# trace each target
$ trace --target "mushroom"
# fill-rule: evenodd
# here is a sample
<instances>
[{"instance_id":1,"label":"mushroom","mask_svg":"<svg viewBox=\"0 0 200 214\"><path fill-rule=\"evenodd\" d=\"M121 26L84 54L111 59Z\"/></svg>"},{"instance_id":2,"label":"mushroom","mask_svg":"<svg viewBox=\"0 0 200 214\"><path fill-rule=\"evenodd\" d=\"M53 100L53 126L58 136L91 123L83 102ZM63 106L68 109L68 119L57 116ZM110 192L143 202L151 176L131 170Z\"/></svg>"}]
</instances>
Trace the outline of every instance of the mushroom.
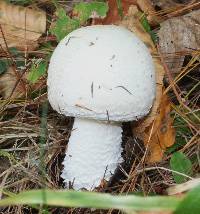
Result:
<instances>
[{"instance_id":1,"label":"mushroom","mask_svg":"<svg viewBox=\"0 0 200 214\"><path fill-rule=\"evenodd\" d=\"M102 179L109 180L114 173L116 168L123 160L121 153L122 132L121 123L125 121L133 121L143 117L150 111L155 95L155 70L152 58L148 49L142 41L133 33L123 27L112 25L95 25L80 28L67 35L57 46L51 58L48 71L48 98L50 103L54 110L67 116L75 117L74 123L63 164L64 168L61 175L67 187L73 184L73 188L77 190L83 188L91 190L100 185Z\"/></svg>"}]
</instances>

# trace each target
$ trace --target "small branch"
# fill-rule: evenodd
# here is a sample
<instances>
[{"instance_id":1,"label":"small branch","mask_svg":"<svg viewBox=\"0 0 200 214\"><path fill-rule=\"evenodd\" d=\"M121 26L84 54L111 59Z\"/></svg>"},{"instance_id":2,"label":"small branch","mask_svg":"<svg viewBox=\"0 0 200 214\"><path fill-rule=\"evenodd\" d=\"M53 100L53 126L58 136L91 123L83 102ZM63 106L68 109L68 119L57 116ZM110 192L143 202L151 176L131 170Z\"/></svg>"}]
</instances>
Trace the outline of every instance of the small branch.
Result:
<instances>
[{"instance_id":1,"label":"small branch","mask_svg":"<svg viewBox=\"0 0 200 214\"><path fill-rule=\"evenodd\" d=\"M126 180L122 182L126 182L130 180L137 175L141 174L141 173L154 170L158 170L158 169L174 173L178 175L180 175L184 177L188 178L192 180L193 180L195 179L183 173L173 170L163 167L159 167L157 166L155 167L150 167L138 170L135 171L134 175L129 175L127 180Z\"/></svg>"}]
</instances>

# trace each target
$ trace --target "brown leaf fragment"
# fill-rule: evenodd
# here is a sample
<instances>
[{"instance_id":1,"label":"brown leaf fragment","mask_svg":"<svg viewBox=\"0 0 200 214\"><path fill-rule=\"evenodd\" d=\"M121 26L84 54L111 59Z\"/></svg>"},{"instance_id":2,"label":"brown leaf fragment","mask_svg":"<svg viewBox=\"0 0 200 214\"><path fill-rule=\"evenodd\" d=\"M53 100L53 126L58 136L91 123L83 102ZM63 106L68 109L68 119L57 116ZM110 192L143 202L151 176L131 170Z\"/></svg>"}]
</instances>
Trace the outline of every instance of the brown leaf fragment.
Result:
<instances>
[{"instance_id":1,"label":"brown leaf fragment","mask_svg":"<svg viewBox=\"0 0 200 214\"><path fill-rule=\"evenodd\" d=\"M183 16L169 19L162 23L161 22L161 27L158 33L160 50L168 67L171 72L172 77L173 77L178 73L179 73L181 69L183 64L184 58L187 55L191 55L194 50L199 50L200 48L200 10L196 10Z\"/></svg>"},{"instance_id":2,"label":"brown leaf fragment","mask_svg":"<svg viewBox=\"0 0 200 214\"><path fill-rule=\"evenodd\" d=\"M0 77L0 94L3 99L6 99L12 96L13 98L17 98L24 94L24 89L23 91L22 85L19 80L18 80L14 71L12 67L9 67L7 71L3 74Z\"/></svg>"},{"instance_id":3,"label":"brown leaf fragment","mask_svg":"<svg viewBox=\"0 0 200 214\"><path fill-rule=\"evenodd\" d=\"M147 157L147 161L151 163L156 162L161 160L163 156L163 154L167 147L169 147L173 145L175 141L175 132L173 126L172 128L173 121L171 117L170 118L171 106L169 100L166 94L162 94L161 102L158 109L157 108L157 113L155 117L154 116L154 121L150 124L146 123L147 120L145 118L143 122L139 121L136 123L136 127L134 127L133 131L135 135L142 139L149 152ZM141 130L145 130L142 133ZM146 125L148 124L149 126Z\"/></svg>"},{"instance_id":4,"label":"brown leaf fragment","mask_svg":"<svg viewBox=\"0 0 200 214\"><path fill-rule=\"evenodd\" d=\"M117 22L116 24L121 25L127 28L131 31L135 33L145 44L150 50L152 54L157 52L156 51L156 50L152 40L151 39L150 35L147 33L143 27L140 22L140 16L138 15L139 10L138 10L137 6L133 5L131 6L130 6L127 14L122 21Z\"/></svg>"},{"instance_id":5,"label":"brown leaf fragment","mask_svg":"<svg viewBox=\"0 0 200 214\"><path fill-rule=\"evenodd\" d=\"M6 50L6 42L8 47L15 47L20 50L34 50L38 45L37 41L40 36L45 32L46 28L46 13L43 11L38 9L38 10L28 8L20 6L18 6L6 3L5 1L1 1L0 4L0 24L1 28L0 35L0 44L4 49L5 52Z\"/></svg>"},{"instance_id":6,"label":"brown leaf fragment","mask_svg":"<svg viewBox=\"0 0 200 214\"><path fill-rule=\"evenodd\" d=\"M28 73L23 73L19 71L15 71L13 67L9 67L6 72L0 75L0 97L2 97L4 101L7 100L14 100L19 98L26 97L29 92L37 91L45 86L45 84L41 77L35 84L30 85L27 81L27 77ZM16 76L16 72L20 73L19 74L19 80L18 77ZM0 105L1 107L1 102Z\"/></svg>"},{"instance_id":7,"label":"brown leaf fragment","mask_svg":"<svg viewBox=\"0 0 200 214\"><path fill-rule=\"evenodd\" d=\"M134 5L138 5L138 6L147 16L147 18L150 24L155 25L156 25L161 22L162 19L156 15L155 16L156 12L154 9L150 0L125 0L121 1L121 9L124 17L126 17L130 7ZM95 19L94 24L114 24L122 20L122 17L120 16L119 7L116 0L108 0L109 11L108 12L107 16L103 20Z\"/></svg>"},{"instance_id":8,"label":"brown leaf fragment","mask_svg":"<svg viewBox=\"0 0 200 214\"><path fill-rule=\"evenodd\" d=\"M108 1L109 10L106 17L102 20L100 19L96 19L94 20L94 24L102 24L106 25L107 24L115 24L122 19L120 15L119 8L119 7L116 0L108 0L107 3ZM124 17L127 13L130 6L136 4L137 0L122 0L121 3L121 9Z\"/></svg>"}]
</instances>

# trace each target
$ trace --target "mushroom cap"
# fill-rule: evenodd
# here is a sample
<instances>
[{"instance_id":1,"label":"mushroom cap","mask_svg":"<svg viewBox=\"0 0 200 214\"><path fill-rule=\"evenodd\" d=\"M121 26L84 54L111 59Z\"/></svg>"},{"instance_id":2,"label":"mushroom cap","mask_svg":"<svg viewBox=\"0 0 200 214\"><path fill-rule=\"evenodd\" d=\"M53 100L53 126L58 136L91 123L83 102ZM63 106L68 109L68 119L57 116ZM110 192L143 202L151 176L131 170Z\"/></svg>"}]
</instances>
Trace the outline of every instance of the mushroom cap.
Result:
<instances>
[{"instance_id":1,"label":"mushroom cap","mask_svg":"<svg viewBox=\"0 0 200 214\"><path fill-rule=\"evenodd\" d=\"M148 49L142 41L133 33L123 27L112 25L96 25L79 28L67 35L57 46L51 58L48 71L48 98L53 109L67 116L71 116L85 118L114 121L127 121L136 120L142 117L148 113L152 105L155 95L155 70L152 58Z\"/></svg>"}]
</instances>

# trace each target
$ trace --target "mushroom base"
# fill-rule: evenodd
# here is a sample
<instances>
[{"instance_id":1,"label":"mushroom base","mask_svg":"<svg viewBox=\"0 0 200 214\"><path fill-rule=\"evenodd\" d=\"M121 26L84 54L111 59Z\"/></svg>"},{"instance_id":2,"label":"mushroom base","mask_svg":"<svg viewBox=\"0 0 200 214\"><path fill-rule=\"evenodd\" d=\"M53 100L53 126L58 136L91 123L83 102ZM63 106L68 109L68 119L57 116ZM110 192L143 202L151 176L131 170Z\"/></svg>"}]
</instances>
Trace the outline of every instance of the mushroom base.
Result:
<instances>
[{"instance_id":1,"label":"mushroom base","mask_svg":"<svg viewBox=\"0 0 200 214\"><path fill-rule=\"evenodd\" d=\"M69 140L65 158L63 162L64 168L61 176L64 180L66 187L72 186L76 191L83 188L91 190L100 185L102 179L109 180L113 174L118 165L123 160L121 156L122 148L121 149L122 135L122 129L120 125L121 124L97 122L93 120L85 119L75 119L71 136Z\"/></svg>"}]
</instances>

